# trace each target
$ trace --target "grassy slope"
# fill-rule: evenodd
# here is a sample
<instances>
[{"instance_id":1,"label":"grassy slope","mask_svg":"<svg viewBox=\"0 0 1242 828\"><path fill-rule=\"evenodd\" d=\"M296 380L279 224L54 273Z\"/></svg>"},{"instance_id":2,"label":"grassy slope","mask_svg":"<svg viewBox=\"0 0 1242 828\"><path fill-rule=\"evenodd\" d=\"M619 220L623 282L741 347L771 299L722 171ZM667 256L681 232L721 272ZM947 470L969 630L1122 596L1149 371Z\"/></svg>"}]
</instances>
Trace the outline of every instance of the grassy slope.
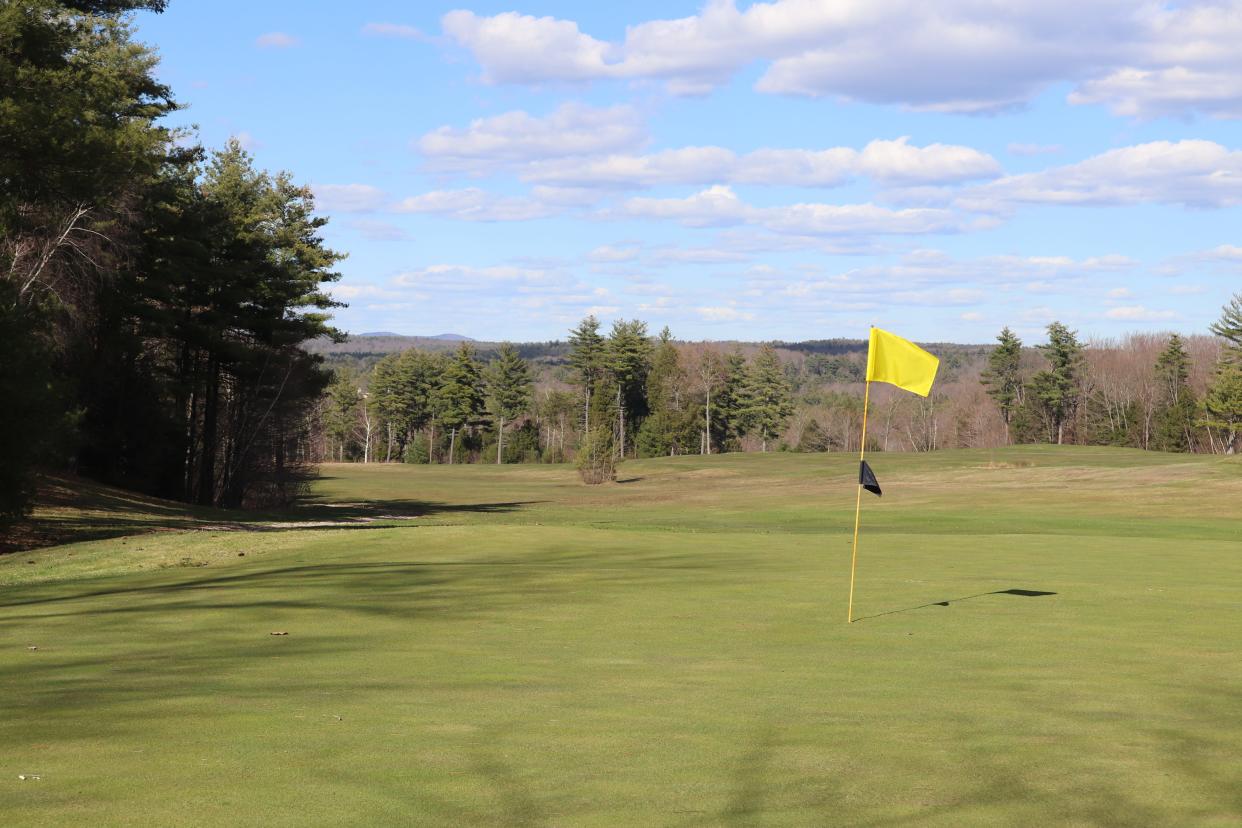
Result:
<instances>
[{"instance_id":1,"label":"grassy slope","mask_svg":"<svg viewBox=\"0 0 1242 828\"><path fill-rule=\"evenodd\" d=\"M698 824L1233 824L1242 819L1242 666L1235 652L1242 635L1242 465L1236 460L1150 455L1120 449L1027 449L876 457L885 498L866 500L856 624L843 623L856 460L841 456L725 456L626 463L620 485L582 488L563 467L327 467L309 515L418 517L321 529L166 533L92 541L0 558L0 659L0 810L7 824ZM1056 592L1041 598L997 593L1011 588Z\"/></svg>"}]
</instances>

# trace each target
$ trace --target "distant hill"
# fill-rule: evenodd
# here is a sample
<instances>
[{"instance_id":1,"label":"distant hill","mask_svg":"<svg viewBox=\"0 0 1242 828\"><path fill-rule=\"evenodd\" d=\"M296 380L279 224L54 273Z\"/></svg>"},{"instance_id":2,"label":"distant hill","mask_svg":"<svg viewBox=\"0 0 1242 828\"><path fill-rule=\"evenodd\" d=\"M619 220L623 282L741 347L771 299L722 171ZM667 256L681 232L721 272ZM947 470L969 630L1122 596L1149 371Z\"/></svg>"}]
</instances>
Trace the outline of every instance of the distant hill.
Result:
<instances>
[{"instance_id":1,"label":"distant hill","mask_svg":"<svg viewBox=\"0 0 1242 828\"><path fill-rule=\"evenodd\" d=\"M452 333L443 333L437 335L426 337L427 339L450 341L462 341L473 342L478 341L463 335Z\"/></svg>"}]
</instances>

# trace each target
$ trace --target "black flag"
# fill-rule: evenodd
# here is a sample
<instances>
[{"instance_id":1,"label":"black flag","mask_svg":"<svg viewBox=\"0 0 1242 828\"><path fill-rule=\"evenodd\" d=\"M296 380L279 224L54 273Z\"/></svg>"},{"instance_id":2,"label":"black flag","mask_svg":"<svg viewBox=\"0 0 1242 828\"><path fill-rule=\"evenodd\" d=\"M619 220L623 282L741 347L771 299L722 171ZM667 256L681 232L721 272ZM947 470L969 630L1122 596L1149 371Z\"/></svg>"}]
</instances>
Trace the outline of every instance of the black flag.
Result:
<instances>
[{"instance_id":1,"label":"black flag","mask_svg":"<svg viewBox=\"0 0 1242 828\"><path fill-rule=\"evenodd\" d=\"M878 496L882 496L881 488L872 470L866 461L860 461L860 467L859 482L862 487Z\"/></svg>"}]
</instances>

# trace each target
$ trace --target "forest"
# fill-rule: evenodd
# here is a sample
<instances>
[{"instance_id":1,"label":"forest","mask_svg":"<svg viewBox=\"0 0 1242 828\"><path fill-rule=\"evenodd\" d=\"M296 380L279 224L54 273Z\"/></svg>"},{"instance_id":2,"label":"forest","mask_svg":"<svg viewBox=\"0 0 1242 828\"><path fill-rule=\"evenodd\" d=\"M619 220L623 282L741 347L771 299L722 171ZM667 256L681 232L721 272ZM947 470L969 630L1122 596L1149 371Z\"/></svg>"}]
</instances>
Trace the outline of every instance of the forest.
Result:
<instances>
[{"instance_id":1,"label":"forest","mask_svg":"<svg viewBox=\"0 0 1242 828\"><path fill-rule=\"evenodd\" d=\"M587 317L561 343L525 344L460 343L454 352L363 341L339 344L330 360L336 377L319 408L317 459L392 462L576 462L594 469L600 456L610 456L613 469L623 458L739 451L855 451L861 427L866 353L865 341L753 344L676 342L667 328L653 338L642 320L618 320L605 335L597 318ZM927 344L942 360L937 386L926 400L877 388L868 451L917 451L1039 443L1128 446L1147 450L1228 454L1236 451L1242 417L1242 293L1204 335L1134 334L1121 340L1086 342L1061 322L1048 325L1046 342L1026 346L1008 327L988 346Z\"/></svg>"},{"instance_id":2,"label":"forest","mask_svg":"<svg viewBox=\"0 0 1242 828\"><path fill-rule=\"evenodd\" d=\"M75 471L102 481L174 499L228 508L287 501L306 479L310 415L331 377L301 345L314 338L340 336L328 323L332 301L322 286L339 278L333 268L343 255L324 246L311 192L286 173L260 171L236 140L212 151L159 122L179 106L170 89L156 79L157 52L133 39L128 13L140 9L161 12L164 0L38 0L0 5L0 251L0 457L0 515L12 519L27 510L40 468Z\"/></svg>"}]
</instances>

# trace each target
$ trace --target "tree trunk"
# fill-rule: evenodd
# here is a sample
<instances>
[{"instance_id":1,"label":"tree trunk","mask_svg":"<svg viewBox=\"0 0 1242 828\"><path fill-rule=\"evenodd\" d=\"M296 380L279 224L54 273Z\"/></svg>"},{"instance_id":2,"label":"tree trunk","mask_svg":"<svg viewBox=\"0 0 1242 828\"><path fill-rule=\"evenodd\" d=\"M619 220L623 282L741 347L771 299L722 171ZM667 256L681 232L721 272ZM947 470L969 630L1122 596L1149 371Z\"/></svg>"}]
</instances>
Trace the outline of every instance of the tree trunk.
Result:
<instances>
[{"instance_id":1,"label":"tree trunk","mask_svg":"<svg viewBox=\"0 0 1242 828\"><path fill-rule=\"evenodd\" d=\"M452 465L454 461L456 428L451 429L451 436L449 458L448 464Z\"/></svg>"},{"instance_id":2,"label":"tree trunk","mask_svg":"<svg viewBox=\"0 0 1242 828\"><path fill-rule=\"evenodd\" d=\"M387 446L385 463L391 462L392 449L393 443L393 426L391 422L387 422Z\"/></svg>"},{"instance_id":3,"label":"tree trunk","mask_svg":"<svg viewBox=\"0 0 1242 828\"><path fill-rule=\"evenodd\" d=\"M199 469L199 488L197 502L201 505L214 505L215 497L215 482L219 396L219 365L214 355L209 361L203 423L203 449Z\"/></svg>"},{"instance_id":4,"label":"tree trunk","mask_svg":"<svg viewBox=\"0 0 1242 828\"><path fill-rule=\"evenodd\" d=\"M504 426L504 417L499 417L497 456L496 463L501 465L502 461L503 440Z\"/></svg>"},{"instance_id":5,"label":"tree trunk","mask_svg":"<svg viewBox=\"0 0 1242 828\"><path fill-rule=\"evenodd\" d=\"M707 387L706 394L705 417L705 454L711 455L711 407L710 386Z\"/></svg>"}]
</instances>

